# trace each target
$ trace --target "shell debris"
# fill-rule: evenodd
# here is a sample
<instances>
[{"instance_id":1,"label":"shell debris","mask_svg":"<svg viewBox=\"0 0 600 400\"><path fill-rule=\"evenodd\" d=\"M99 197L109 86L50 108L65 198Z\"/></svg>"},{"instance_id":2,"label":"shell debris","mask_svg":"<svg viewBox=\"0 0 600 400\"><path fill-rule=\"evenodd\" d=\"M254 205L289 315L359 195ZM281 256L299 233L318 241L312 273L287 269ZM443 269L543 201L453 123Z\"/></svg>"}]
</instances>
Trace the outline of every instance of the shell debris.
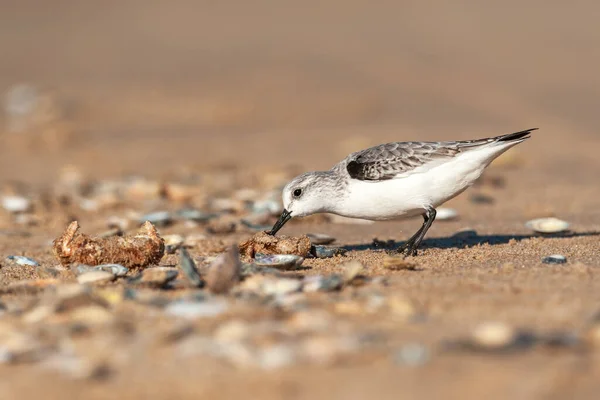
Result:
<instances>
[{"instance_id":1,"label":"shell debris","mask_svg":"<svg viewBox=\"0 0 600 400\"><path fill-rule=\"evenodd\" d=\"M72 221L62 236L53 241L53 252L64 267L74 263L94 266L105 264L120 264L126 267L145 267L152 264L156 264L162 259L165 249L164 241L159 235L155 227L149 222L144 223L137 234L132 236L113 236L104 238L92 237L79 232L79 225L77 221Z\"/></svg>"}]
</instances>

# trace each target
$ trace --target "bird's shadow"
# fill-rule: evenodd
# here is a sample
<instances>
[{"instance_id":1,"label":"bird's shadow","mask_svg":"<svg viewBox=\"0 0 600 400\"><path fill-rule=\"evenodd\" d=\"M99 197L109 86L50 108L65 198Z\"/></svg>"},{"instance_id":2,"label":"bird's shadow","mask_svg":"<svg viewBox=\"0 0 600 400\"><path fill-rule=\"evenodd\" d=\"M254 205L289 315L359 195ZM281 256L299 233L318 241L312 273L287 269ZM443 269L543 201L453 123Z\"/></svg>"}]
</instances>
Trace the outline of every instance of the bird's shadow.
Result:
<instances>
[{"instance_id":1,"label":"bird's shadow","mask_svg":"<svg viewBox=\"0 0 600 400\"><path fill-rule=\"evenodd\" d=\"M453 248L462 249L478 245L485 244L493 245L506 244L513 240L516 241L538 237L549 238L566 238L596 236L600 236L600 231L578 232L566 232L551 234L529 234L525 235L521 234L478 235L475 231L465 231L448 237L428 238L423 241L420 248L429 248L446 249ZM348 251L379 250L388 250L395 249L405 243L405 241L381 241L375 238L371 243L363 244L352 244L341 247Z\"/></svg>"}]
</instances>

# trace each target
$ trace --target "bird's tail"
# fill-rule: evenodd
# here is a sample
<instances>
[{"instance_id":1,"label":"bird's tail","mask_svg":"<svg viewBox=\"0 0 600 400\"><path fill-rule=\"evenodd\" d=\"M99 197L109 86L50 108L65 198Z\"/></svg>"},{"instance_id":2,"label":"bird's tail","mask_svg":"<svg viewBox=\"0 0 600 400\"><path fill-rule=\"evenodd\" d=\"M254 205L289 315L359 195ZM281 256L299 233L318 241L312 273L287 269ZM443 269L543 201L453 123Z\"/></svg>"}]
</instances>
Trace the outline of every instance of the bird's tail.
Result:
<instances>
[{"instance_id":1,"label":"bird's tail","mask_svg":"<svg viewBox=\"0 0 600 400\"><path fill-rule=\"evenodd\" d=\"M509 134L503 135L493 138L494 140L495 141L500 142L504 142L521 141L529 138L531 136L529 136L531 132L538 129L539 128L532 128L530 129L524 130L522 131Z\"/></svg>"},{"instance_id":2,"label":"bird's tail","mask_svg":"<svg viewBox=\"0 0 600 400\"><path fill-rule=\"evenodd\" d=\"M472 140L458 142L459 148L466 150L475 149L484 146L492 145L496 144L511 147L529 138L530 133L539 128L532 128L526 130L494 137L482 139Z\"/></svg>"}]
</instances>

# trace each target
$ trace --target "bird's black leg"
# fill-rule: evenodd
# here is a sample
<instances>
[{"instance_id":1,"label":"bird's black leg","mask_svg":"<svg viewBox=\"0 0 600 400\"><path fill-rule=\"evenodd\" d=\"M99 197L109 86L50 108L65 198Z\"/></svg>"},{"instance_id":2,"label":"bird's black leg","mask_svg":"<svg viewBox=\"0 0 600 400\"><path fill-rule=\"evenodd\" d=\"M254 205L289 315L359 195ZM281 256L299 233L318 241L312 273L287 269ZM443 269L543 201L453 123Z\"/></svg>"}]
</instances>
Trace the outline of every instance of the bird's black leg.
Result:
<instances>
[{"instance_id":1,"label":"bird's black leg","mask_svg":"<svg viewBox=\"0 0 600 400\"><path fill-rule=\"evenodd\" d=\"M419 230L402 246L398 248L397 252L402 253L406 253L406 255L410 255L414 256L417 255L417 250L421 243L424 237L434 221L436 216L436 212L434 208L428 208L423 215L424 220L423 224Z\"/></svg>"}]
</instances>

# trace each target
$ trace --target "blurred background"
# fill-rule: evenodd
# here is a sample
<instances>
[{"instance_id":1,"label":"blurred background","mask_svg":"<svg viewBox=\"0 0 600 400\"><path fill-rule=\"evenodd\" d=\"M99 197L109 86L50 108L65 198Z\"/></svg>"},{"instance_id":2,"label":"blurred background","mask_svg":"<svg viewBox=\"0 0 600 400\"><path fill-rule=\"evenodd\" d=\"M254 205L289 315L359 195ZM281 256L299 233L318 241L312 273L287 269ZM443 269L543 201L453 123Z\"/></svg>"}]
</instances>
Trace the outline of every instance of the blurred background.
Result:
<instances>
[{"instance_id":1,"label":"blurred background","mask_svg":"<svg viewBox=\"0 0 600 400\"><path fill-rule=\"evenodd\" d=\"M582 145L574 162L595 158L598 142L596 129L600 104L600 31L596 22L600 8L594 1L507 0L502 2L458 1L314 1L296 2L266 1L127 1L24 0L0 2L0 89L3 96L0 159L0 178L48 181L64 164L73 164L91 175L105 176L133 171L151 174L184 166L201 166L232 163L240 166L295 164L308 168L327 168L351 151L384 141L466 139L491 136L532 127L542 128L534 146L542 146L557 174L565 173L559 165L573 140Z\"/></svg>"}]
</instances>

